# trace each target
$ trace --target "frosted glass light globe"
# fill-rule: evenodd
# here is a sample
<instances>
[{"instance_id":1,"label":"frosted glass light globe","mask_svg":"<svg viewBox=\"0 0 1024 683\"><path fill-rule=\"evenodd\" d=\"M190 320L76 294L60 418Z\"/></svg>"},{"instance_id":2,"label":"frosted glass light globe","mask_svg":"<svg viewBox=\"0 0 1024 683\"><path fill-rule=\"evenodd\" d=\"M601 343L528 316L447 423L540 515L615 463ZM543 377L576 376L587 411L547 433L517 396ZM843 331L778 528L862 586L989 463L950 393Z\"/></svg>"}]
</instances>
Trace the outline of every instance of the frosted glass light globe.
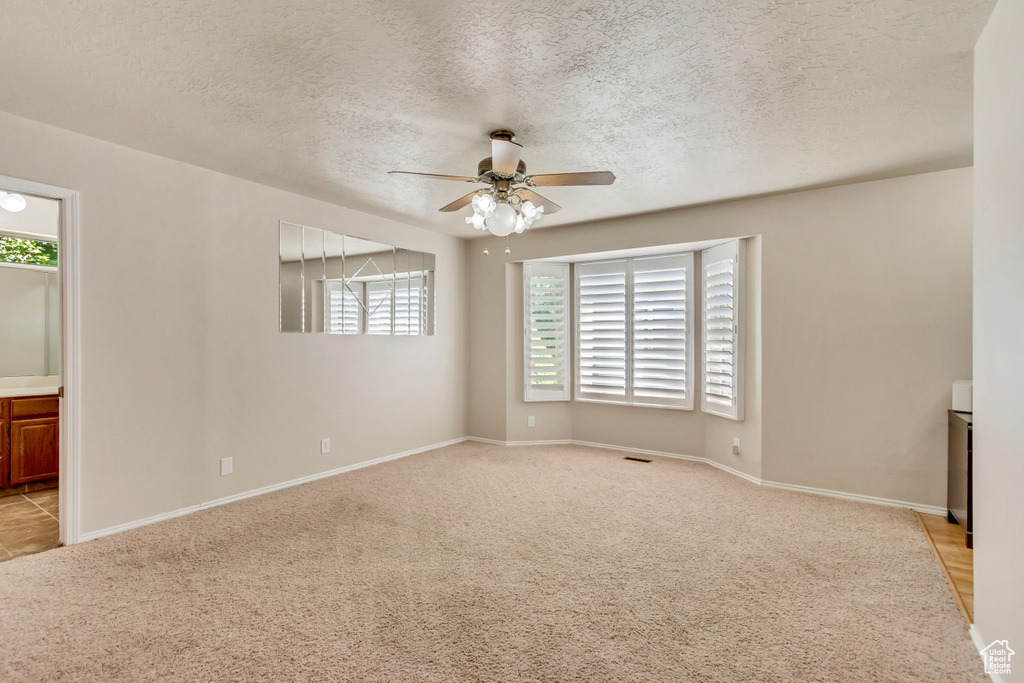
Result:
<instances>
[{"instance_id":1,"label":"frosted glass light globe","mask_svg":"<svg viewBox=\"0 0 1024 683\"><path fill-rule=\"evenodd\" d=\"M25 197L19 194L0 192L0 207L10 212L19 212L25 209L27 205Z\"/></svg>"},{"instance_id":2,"label":"frosted glass light globe","mask_svg":"<svg viewBox=\"0 0 1024 683\"><path fill-rule=\"evenodd\" d=\"M544 212L544 205L534 205L532 202L528 201L523 204L521 209L523 216L528 220L528 224L540 219Z\"/></svg>"},{"instance_id":3,"label":"frosted glass light globe","mask_svg":"<svg viewBox=\"0 0 1024 683\"><path fill-rule=\"evenodd\" d=\"M472 203L475 212L481 214L485 217L489 217L495 208L495 200L490 195L485 194L473 196Z\"/></svg>"},{"instance_id":4,"label":"frosted glass light globe","mask_svg":"<svg viewBox=\"0 0 1024 683\"><path fill-rule=\"evenodd\" d=\"M517 215L515 210L507 203L498 203L491 217L486 220L486 228L494 235L500 237L510 235L515 228Z\"/></svg>"}]
</instances>

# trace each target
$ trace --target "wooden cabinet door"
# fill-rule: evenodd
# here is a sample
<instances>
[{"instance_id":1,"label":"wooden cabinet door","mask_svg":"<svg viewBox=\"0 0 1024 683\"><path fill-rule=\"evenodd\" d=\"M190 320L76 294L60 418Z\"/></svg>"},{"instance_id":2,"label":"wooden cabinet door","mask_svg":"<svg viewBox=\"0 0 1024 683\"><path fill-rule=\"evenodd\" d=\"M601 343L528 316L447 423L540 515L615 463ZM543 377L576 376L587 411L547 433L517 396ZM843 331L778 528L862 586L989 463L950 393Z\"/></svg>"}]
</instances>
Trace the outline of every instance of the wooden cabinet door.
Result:
<instances>
[{"instance_id":1,"label":"wooden cabinet door","mask_svg":"<svg viewBox=\"0 0 1024 683\"><path fill-rule=\"evenodd\" d=\"M0 489L11 487L10 480L10 463L8 437L9 437L9 425L8 421L0 419Z\"/></svg>"},{"instance_id":2,"label":"wooden cabinet door","mask_svg":"<svg viewBox=\"0 0 1024 683\"><path fill-rule=\"evenodd\" d=\"M11 485L15 486L20 484L57 477L59 468L59 416L11 421L10 437L10 461Z\"/></svg>"}]
</instances>

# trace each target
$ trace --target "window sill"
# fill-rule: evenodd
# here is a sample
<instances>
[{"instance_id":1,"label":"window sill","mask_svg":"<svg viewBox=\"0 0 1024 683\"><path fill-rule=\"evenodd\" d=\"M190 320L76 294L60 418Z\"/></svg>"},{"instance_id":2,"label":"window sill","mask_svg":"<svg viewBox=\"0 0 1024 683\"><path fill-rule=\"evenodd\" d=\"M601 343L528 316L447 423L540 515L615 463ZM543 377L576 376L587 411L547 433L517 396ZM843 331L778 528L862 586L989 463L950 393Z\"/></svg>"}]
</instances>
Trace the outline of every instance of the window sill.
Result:
<instances>
[{"instance_id":1,"label":"window sill","mask_svg":"<svg viewBox=\"0 0 1024 683\"><path fill-rule=\"evenodd\" d=\"M692 407L642 403L608 400L576 396L572 400L576 402L623 406L624 407L649 408L667 410L694 412L695 409Z\"/></svg>"}]
</instances>

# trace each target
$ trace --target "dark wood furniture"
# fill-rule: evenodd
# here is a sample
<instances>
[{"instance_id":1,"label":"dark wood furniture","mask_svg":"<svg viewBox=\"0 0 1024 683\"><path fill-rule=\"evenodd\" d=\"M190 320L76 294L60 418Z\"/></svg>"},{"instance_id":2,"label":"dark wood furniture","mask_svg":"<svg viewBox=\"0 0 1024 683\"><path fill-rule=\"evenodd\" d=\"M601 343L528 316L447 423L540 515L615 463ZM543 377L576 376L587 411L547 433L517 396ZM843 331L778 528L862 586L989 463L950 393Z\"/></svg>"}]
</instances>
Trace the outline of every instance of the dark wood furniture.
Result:
<instances>
[{"instance_id":1,"label":"dark wood furniture","mask_svg":"<svg viewBox=\"0 0 1024 683\"><path fill-rule=\"evenodd\" d=\"M58 478L59 462L59 400L57 396L31 396L23 397L0 398L0 491L47 480Z\"/></svg>"},{"instance_id":2,"label":"dark wood furniture","mask_svg":"<svg viewBox=\"0 0 1024 683\"><path fill-rule=\"evenodd\" d=\"M973 461L972 414L948 410L948 456L947 507L949 521L957 523L963 528L966 536L966 546L973 549Z\"/></svg>"}]
</instances>

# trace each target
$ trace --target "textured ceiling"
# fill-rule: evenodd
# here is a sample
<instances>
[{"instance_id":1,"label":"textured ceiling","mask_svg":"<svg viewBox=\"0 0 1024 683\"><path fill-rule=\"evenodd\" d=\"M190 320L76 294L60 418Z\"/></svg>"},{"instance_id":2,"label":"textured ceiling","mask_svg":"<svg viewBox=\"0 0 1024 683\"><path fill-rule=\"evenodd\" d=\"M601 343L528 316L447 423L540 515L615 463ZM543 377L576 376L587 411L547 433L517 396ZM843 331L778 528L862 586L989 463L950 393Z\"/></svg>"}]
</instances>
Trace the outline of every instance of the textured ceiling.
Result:
<instances>
[{"instance_id":1,"label":"textured ceiling","mask_svg":"<svg viewBox=\"0 0 1024 683\"><path fill-rule=\"evenodd\" d=\"M565 208L535 227L636 213L850 180L968 165L972 154L972 48L996 0L700 1L628 0L496 3L492 1L354 0L227 1L223 0L4 0L0 32L0 109L114 142L451 234L470 237L476 233L457 215L437 213L437 208L472 189L463 184L385 175L391 169L474 175L478 160L490 154L486 132L503 126L515 130L531 173L611 169L619 179L610 187L544 189L544 194Z\"/></svg>"}]
</instances>

